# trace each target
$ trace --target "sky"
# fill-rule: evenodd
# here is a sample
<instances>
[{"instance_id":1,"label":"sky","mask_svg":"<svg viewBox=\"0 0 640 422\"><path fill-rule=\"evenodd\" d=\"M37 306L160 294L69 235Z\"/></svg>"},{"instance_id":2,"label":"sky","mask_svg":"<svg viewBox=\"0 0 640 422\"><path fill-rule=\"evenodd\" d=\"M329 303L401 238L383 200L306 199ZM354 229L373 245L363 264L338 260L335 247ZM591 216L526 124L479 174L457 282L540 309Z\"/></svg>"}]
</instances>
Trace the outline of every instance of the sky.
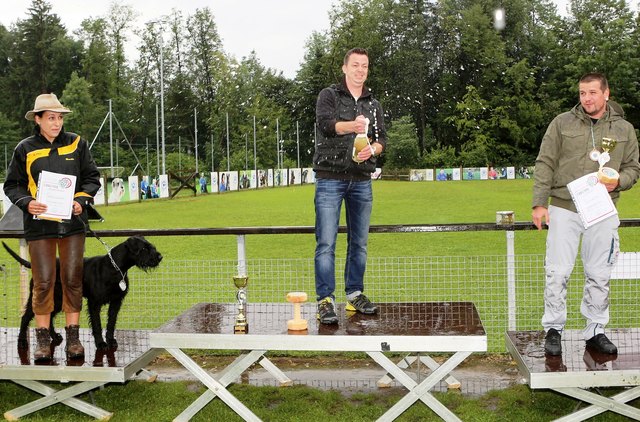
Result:
<instances>
[{"instance_id":1,"label":"sky","mask_svg":"<svg viewBox=\"0 0 640 422\"><path fill-rule=\"evenodd\" d=\"M239 60L249 55L255 49L258 58L263 66L283 72L285 77L294 78L304 57L306 43L313 31L326 31L329 27L328 13L333 4L337 4L340 0L140 0L120 0L120 4L130 5L140 15L133 27L142 27L143 23L154 20L169 13L174 9L181 10L185 17L192 14L199 8L209 7L212 11L225 52L234 56ZM49 0L53 13L57 14L70 32L79 27L84 18L105 16L111 1L61 0ZM31 0L8 0L9 4L4 5L0 14L0 23L6 27L20 19L25 19ZM568 0L555 0L560 14L566 14ZM131 35L132 44L127 51L134 51L138 40Z\"/></svg>"},{"instance_id":2,"label":"sky","mask_svg":"<svg viewBox=\"0 0 640 422\"><path fill-rule=\"evenodd\" d=\"M240 60L254 49L262 65L282 72L287 78L294 78L304 56L305 44L313 31L323 31L329 28L328 13L334 0L165 0L120 0L119 4L129 5L140 15L133 26L141 28L144 22L151 21L168 14L174 9L182 11L184 17L192 14L199 8L209 7L212 11L225 51ZM58 15L69 32L78 28L85 18L105 16L112 1L63 0L48 0L52 7L52 12ZM0 23L6 27L20 19L25 19L31 0L9 0L0 13ZM138 40L132 36L134 50Z\"/></svg>"}]
</instances>

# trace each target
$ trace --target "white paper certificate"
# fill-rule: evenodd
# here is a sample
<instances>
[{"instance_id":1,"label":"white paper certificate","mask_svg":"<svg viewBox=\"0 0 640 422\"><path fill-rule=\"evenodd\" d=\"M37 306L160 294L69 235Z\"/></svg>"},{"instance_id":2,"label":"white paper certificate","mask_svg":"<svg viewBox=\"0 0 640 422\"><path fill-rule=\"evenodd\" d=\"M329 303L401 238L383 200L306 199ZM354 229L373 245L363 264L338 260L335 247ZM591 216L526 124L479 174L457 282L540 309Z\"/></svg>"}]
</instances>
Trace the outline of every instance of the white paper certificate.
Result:
<instances>
[{"instance_id":1,"label":"white paper certificate","mask_svg":"<svg viewBox=\"0 0 640 422\"><path fill-rule=\"evenodd\" d=\"M76 176L56 173L46 171L42 171L39 176L36 200L47 205L47 211L37 216L38 219L46 219L59 221L71 219L73 207L73 200L75 192Z\"/></svg>"},{"instance_id":2,"label":"white paper certificate","mask_svg":"<svg viewBox=\"0 0 640 422\"><path fill-rule=\"evenodd\" d=\"M571 195L577 210L582 220L584 227L587 228L609 217L617 214L617 210L608 192L603 184L598 182L597 173L591 173L569 183L567 186Z\"/></svg>"}]
</instances>

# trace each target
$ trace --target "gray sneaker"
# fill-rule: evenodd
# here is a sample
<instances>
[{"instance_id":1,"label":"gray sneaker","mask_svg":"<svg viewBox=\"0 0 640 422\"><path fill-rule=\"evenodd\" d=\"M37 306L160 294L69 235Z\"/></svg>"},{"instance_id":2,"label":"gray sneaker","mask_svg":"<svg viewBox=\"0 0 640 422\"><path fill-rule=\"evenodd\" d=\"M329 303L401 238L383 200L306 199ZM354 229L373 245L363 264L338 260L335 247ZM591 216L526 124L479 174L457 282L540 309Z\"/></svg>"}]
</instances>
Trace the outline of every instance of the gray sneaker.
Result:
<instances>
[{"instance_id":1,"label":"gray sneaker","mask_svg":"<svg viewBox=\"0 0 640 422\"><path fill-rule=\"evenodd\" d=\"M335 311L335 306L331 297L326 297L318 302L317 309L317 318L321 324L338 324L338 317Z\"/></svg>"},{"instance_id":2,"label":"gray sneaker","mask_svg":"<svg viewBox=\"0 0 640 422\"><path fill-rule=\"evenodd\" d=\"M364 294L360 294L352 300L348 300L346 305L345 310L350 311L356 311L361 313L370 315L372 314L376 314L378 309Z\"/></svg>"}]
</instances>

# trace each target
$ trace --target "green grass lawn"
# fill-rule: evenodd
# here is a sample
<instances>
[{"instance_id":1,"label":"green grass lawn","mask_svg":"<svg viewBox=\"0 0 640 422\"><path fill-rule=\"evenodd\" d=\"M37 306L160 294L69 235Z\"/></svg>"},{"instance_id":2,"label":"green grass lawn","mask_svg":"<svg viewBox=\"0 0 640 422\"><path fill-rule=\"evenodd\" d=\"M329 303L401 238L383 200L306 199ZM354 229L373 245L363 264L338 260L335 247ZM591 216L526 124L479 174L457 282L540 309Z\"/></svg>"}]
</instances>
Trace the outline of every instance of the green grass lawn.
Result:
<instances>
[{"instance_id":1,"label":"green grass lawn","mask_svg":"<svg viewBox=\"0 0 640 422\"><path fill-rule=\"evenodd\" d=\"M338 391L325 391L305 386L279 387L257 387L237 384L230 387L230 391L264 421L304 421L371 421L376 419L401 398L405 391L396 390L354 394L346 397ZM491 391L479 397L465 396L457 392L433 393L439 400L462 420L477 422L492 422L515 421L540 422L548 421L571 413L578 404L576 400L545 390L531 390L526 386L521 385L502 390ZM87 393L80 398L93 402L104 409L114 413L112 421L171 421L205 390L200 383L185 382L153 383L131 381L124 385L112 384L94 392L90 397ZM20 419L27 421L85 421L95 420L66 406L57 404ZM0 409L5 412L40 396L9 382L0 382ZM219 399L215 399L197 414L191 421L242 421L237 415ZM440 421L441 419L419 400L399 417L396 421ZM589 419L594 422L625 421L624 417L609 412ZM606 395L611 395L620 389L602 389ZM638 406L640 400L635 400L631 405Z\"/></svg>"}]
</instances>

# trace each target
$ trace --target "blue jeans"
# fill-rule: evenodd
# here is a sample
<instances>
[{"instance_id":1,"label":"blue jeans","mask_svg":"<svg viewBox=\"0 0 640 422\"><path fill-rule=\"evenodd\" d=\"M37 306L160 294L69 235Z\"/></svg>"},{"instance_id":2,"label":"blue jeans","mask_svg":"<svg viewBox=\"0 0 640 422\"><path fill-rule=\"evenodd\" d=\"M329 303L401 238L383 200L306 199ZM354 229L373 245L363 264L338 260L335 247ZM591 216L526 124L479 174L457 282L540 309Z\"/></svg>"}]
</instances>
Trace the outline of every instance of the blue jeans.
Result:
<instances>
[{"instance_id":1,"label":"blue jeans","mask_svg":"<svg viewBox=\"0 0 640 422\"><path fill-rule=\"evenodd\" d=\"M344 274L346 294L364 291L363 279L366 265L368 236L373 197L371 180L361 181L348 181L328 179L316 179L315 200L314 198L316 216L315 227L316 240L315 261L315 279L317 299L320 300L328 296L334 298L335 284L335 249L342 203L343 199L345 203L347 234L347 249L346 262Z\"/></svg>"}]
</instances>

